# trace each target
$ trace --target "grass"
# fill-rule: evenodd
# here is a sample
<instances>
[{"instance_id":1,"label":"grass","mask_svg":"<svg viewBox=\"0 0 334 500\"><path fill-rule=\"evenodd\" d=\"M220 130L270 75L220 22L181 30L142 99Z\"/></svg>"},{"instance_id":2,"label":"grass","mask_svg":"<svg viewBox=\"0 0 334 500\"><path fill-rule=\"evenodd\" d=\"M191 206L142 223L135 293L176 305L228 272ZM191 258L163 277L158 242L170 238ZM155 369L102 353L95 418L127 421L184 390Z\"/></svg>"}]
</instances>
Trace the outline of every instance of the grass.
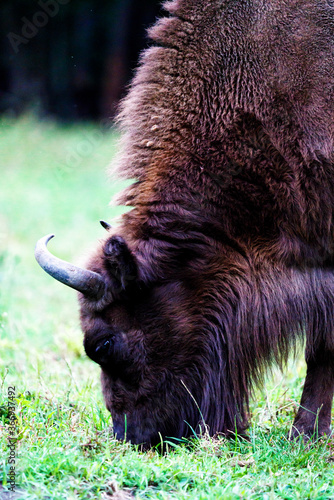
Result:
<instances>
[{"instance_id":1,"label":"grass","mask_svg":"<svg viewBox=\"0 0 334 500\"><path fill-rule=\"evenodd\" d=\"M36 264L33 255L34 243L43 235L54 232L57 237L49 244L53 253L72 262L79 262L104 233L97 221L102 218L110 221L116 213L108 205L111 195L120 189L120 185L112 179L107 183L106 168L117 147L116 133L103 131L94 125L61 126L48 122L40 123L28 116L16 121L4 117L0 124L1 150L0 221L0 377L1 390L0 411L0 479L5 490L8 486L8 441L9 433L8 388L14 385L18 435L16 465L17 499L97 499L125 498L129 495L141 499L317 499L334 499L334 440L325 440L308 447L301 441L290 443L286 438L300 396L305 370L302 362L291 363L284 377L278 370L268 382L264 391L258 393L252 408L252 425L249 432L250 441L200 438L194 440L187 446L171 447L164 457L153 451L143 453L131 445L115 441L110 431L111 419L103 403L99 381L99 368L84 355L77 311L76 294L48 277ZM5 491L0 486L0 499Z\"/></svg>"}]
</instances>

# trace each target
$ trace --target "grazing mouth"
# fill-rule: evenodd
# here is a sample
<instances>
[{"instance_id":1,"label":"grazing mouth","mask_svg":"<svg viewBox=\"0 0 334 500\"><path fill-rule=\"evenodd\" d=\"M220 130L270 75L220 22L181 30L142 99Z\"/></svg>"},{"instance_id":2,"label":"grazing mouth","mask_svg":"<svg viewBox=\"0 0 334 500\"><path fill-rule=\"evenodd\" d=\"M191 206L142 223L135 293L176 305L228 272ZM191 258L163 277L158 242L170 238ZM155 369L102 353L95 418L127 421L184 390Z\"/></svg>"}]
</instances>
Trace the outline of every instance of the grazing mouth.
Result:
<instances>
[{"instance_id":1,"label":"grazing mouth","mask_svg":"<svg viewBox=\"0 0 334 500\"><path fill-rule=\"evenodd\" d=\"M158 444L161 442L161 435L157 432L155 428L153 429L151 425L147 426L141 424L135 425L128 422L126 415L121 418L113 418L113 432L116 438L121 441L126 441L131 443L131 444L143 446L145 448L149 448Z\"/></svg>"}]
</instances>

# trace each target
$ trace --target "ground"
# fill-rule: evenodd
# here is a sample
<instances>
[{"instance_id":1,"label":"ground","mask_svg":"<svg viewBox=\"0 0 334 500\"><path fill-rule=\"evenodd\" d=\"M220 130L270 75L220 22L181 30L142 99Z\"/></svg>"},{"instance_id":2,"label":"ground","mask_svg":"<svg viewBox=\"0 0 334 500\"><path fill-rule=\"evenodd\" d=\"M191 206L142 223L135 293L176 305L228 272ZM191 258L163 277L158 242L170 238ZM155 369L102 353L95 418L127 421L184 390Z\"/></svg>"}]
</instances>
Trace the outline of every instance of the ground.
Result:
<instances>
[{"instance_id":1,"label":"ground","mask_svg":"<svg viewBox=\"0 0 334 500\"><path fill-rule=\"evenodd\" d=\"M144 453L130 445L116 442L110 430L112 422L103 403L99 380L99 368L85 356L79 324L76 293L53 280L40 269L33 257L34 243L43 235L54 232L56 237L50 244L50 250L58 256L75 263L82 261L104 232L97 222L101 219L111 220L117 212L108 205L112 195L122 187L113 177L107 181L106 167L111 162L117 146L117 133L95 125L57 125L48 121L40 122L30 117L18 119L2 118L0 124L1 150L0 211L0 472L0 498L25 499L171 499L334 499L334 439L324 439L311 446L300 441L292 443L286 439L301 393L305 369L302 357L290 363L284 374L277 370L269 377L264 389L258 392L253 403L249 441L238 439L227 441L221 437L212 440L205 436L190 443L172 447L163 457L154 450ZM15 494L5 494L10 485L10 466L15 468ZM11 416L16 412L17 426L11 426ZM9 441L11 430L18 440Z\"/></svg>"}]
</instances>

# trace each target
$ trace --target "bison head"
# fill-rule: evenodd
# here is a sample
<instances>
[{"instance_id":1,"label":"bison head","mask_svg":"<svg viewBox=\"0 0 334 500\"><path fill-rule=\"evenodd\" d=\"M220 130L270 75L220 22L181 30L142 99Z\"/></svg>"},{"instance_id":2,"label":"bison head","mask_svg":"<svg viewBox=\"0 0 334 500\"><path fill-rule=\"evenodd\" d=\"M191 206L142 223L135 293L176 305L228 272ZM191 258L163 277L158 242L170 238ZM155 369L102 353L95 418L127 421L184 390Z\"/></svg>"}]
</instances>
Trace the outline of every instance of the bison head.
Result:
<instances>
[{"instance_id":1,"label":"bison head","mask_svg":"<svg viewBox=\"0 0 334 500\"><path fill-rule=\"evenodd\" d=\"M41 266L55 278L80 292L79 296L85 351L90 358L101 366L102 389L107 407L112 415L114 431L118 438L150 446L160 443L161 439L185 437L204 429L203 422L210 425L210 418L224 420L224 409L220 391L222 373L224 373L223 358L203 335L203 327L195 290L188 279L185 286L183 273L179 273L179 279L172 280L166 275L165 279L149 277L140 253L132 251L120 235L112 235L106 240L91 259L88 265L89 270L82 270L51 255L45 247L51 236L41 239L36 248L36 257ZM223 431L230 423L230 430L234 429L235 408L230 410L232 421L225 421ZM184 261L184 272L190 269ZM217 375L217 381L212 374L212 368Z\"/></svg>"}]
</instances>

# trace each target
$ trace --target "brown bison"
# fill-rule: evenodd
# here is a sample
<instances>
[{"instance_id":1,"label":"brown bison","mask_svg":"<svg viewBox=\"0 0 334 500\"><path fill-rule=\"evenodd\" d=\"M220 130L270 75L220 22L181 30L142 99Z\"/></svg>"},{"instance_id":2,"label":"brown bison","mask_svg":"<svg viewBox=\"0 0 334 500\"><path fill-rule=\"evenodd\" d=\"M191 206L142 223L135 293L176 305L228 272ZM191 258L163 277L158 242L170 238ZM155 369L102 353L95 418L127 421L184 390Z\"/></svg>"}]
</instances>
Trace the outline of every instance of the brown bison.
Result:
<instances>
[{"instance_id":1,"label":"brown bison","mask_svg":"<svg viewBox=\"0 0 334 500\"><path fill-rule=\"evenodd\" d=\"M102 367L102 387L106 405L111 412L116 436L151 446L166 437L182 438L200 431L203 421L211 433L243 433L247 426L247 410L252 387L261 381L266 367L274 361L281 365L300 340L306 339L307 374L300 407L292 429L292 435L329 435L334 382L334 7L330 0L177 0L164 4L170 16L162 19L149 31L154 44L143 53L139 67L119 116L125 139L118 167L120 174L134 181L117 202L133 207L114 229L105 224L109 235L91 258L85 271L53 258L45 246L50 236L41 240L36 249L39 262L52 276L80 291L81 318L86 353Z\"/></svg>"}]
</instances>

